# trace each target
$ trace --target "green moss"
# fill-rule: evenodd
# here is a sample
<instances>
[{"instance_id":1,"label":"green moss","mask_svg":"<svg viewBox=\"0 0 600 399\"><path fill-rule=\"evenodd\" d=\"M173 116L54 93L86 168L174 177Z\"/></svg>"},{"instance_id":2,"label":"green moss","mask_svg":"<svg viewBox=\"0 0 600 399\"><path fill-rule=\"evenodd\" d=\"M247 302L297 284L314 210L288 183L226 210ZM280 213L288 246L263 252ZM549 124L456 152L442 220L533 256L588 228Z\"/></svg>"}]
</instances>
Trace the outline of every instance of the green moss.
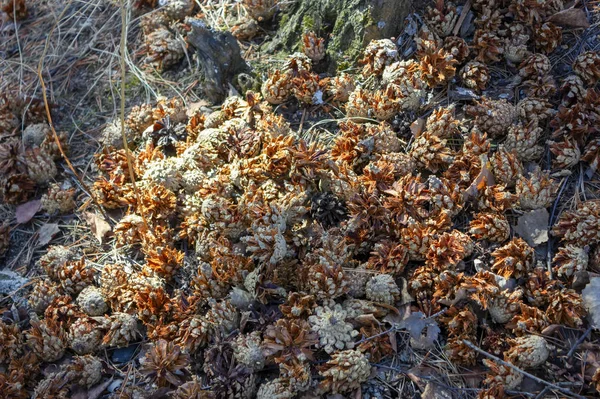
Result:
<instances>
[{"instance_id":1,"label":"green moss","mask_svg":"<svg viewBox=\"0 0 600 399\"><path fill-rule=\"evenodd\" d=\"M303 18L301 24L301 25L303 32L310 31L315 31L316 29L316 23L314 17L310 15L306 14Z\"/></svg>"},{"instance_id":2,"label":"green moss","mask_svg":"<svg viewBox=\"0 0 600 399\"><path fill-rule=\"evenodd\" d=\"M279 25L280 26L285 26L288 22L290 18L289 14L283 14L280 20Z\"/></svg>"}]
</instances>

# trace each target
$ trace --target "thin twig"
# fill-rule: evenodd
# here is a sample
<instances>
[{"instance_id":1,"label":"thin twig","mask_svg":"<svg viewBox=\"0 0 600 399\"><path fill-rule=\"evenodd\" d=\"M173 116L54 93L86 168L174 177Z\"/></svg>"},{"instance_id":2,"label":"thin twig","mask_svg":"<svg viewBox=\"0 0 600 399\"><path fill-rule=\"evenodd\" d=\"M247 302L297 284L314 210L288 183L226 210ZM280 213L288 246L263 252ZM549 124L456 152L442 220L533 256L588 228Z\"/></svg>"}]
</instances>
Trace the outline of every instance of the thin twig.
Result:
<instances>
[{"instance_id":1,"label":"thin twig","mask_svg":"<svg viewBox=\"0 0 600 399\"><path fill-rule=\"evenodd\" d=\"M55 129L50 110L50 108L47 96L47 92L43 76L43 69L45 56L47 51L50 39L56 27L56 24L47 35L45 47L39 61L37 69L37 74L41 87L41 91L48 120L48 124L51 130L55 142L63 159L64 159L72 173L73 173L81 185L87 191L94 202L98 207L105 218L108 219L104 209L97 200L94 194L87 186L83 180L75 170L69 159L64 152L57 133ZM60 20L68 8L65 7L59 17Z\"/></svg>"},{"instance_id":2,"label":"thin twig","mask_svg":"<svg viewBox=\"0 0 600 399\"><path fill-rule=\"evenodd\" d=\"M574 354L579 345L583 342L593 329L593 326L590 326L584 333L575 343L570 350L567 355L567 359L570 359Z\"/></svg>"},{"instance_id":3,"label":"thin twig","mask_svg":"<svg viewBox=\"0 0 600 399\"><path fill-rule=\"evenodd\" d=\"M133 168L133 162L126 136L125 129L125 104L126 68L125 59L126 55L127 25L127 0L122 0L121 9L121 19L122 23L121 32L120 50L121 54L120 64L121 68L121 91L120 112L121 132L124 149L126 154L129 173L137 203L140 204L140 198L135 179L135 176ZM148 226L141 207L139 208L144 226L147 230Z\"/></svg>"},{"instance_id":4,"label":"thin twig","mask_svg":"<svg viewBox=\"0 0 600 399\"><path fill-rule=\"evenodd\" d=\"M461 341L470 348L474 350L480 354L506 367L508 367L517 372L539 383L570 396L580 399L586 399L586 398L558 385L544 380L538 377L519 368L514 365L499 358L481 349L468 340Z\"/></svg>"}]
</instances>

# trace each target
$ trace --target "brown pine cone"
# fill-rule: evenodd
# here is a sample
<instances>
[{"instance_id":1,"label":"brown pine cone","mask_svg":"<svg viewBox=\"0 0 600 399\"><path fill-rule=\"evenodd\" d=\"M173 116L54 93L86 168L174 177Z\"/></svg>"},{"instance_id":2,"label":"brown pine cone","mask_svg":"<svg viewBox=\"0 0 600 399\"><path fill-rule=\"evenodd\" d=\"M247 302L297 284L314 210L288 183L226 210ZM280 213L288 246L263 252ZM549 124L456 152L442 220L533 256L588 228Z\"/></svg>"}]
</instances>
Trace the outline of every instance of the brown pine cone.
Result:
<instances>
[{"instance_id":1,"label":"brown pine cone","mask_svg":"<svg viewBox=\"0 0 600 399\"><path fill-rule=\"evenodd\" d=\"M28 174L22 173L17 173L11 175L0 181L0 193L5 203L17 205L28 200L35 190L35 182L31 180Z\"/></svg>"},{"instance_id":2,"label":"brown pine cone","mask_svg":"<svg viewBox=\"0 0 600 399\"><path fill-rule=\"evenodd\" d=\"M63 189L59 184L54 183L50 185L47 193L43 195L41 199L42 207L47 213L51 214L59 213L63 214L72 211L76 206L74 198L76 190L72 188Z\"/></svg>"},{"instance_id":3,"label":"brown pine cone","mask_svg":"<svg viewBox=\"0 0 600 399\"><path fill-rule=\"evenodd\" d=\"M497 152L494 153L490 160L492 166L492 170L497 181L507 187L513 187L517 179L523 172L523 166L515 151L508 151L504 146L500 145Z\"/></svg>"},{"instance_id":4,"label":"brown pine cone","mask_svg":"<svg viewBox=\"0 0 600 399\"><path fill-rule=\"evenodd\" d=\"M2 223L4 224L0 224L0 258L6 253L9 247L10 243L10 225L7 223Z\"/></svg>"},{"instance_id":5,"label":"brown pine cone","mask_svg":"<svg viewBox=\"0 0 600 399\"><path fill-rule=\"evenodd\" d=\"M555 181L551 179L548 171L542 171L538 166L527 178L520 176L516 184L516 194L522 209L531 210L546 208L552 205L558 190L558 186Z\"/></svg>"},{"instance_id":6,"label":"brown pine cone","mask_svg":"<svg viewBox=\"0 0 600 399\"><path fill-rule=\"evenodd\" d=\"M11 21L15 20L20 21L26 19L28 12L28 8L25 0L3 0L0 5L0 9L5 13L6 13L10 20Z\"/></svg>"},{"instance_id":7,"label":"brown pine cone","mask_svg":"<svg viewBox=\"0 0 600 399\"><path fill-rule=\"evenodd\" d=\"M305 33L302 37L303 51L313 62L318 62L322 60L325 55L325 41L323 38L317 37L313 31Z\"/></svg>"},{"instance_id":8,"label":"brown pine cone","mask_svg":"<svg viewBox=\"0 0 600 399\"><path fill-rule=\"evenodd\" d=\"M580 203L574 211L567 211L563 212L552 230L553 234L558 237L566 243L575 245L581 247L588 245L594 245L600 242L600 223L597 222L600 220L600 201L596 200L591 200Z\"/></svg>"},{"instance_id":9,"label":"brown pine cone","mask_svg":"<svg viewBox=\"0 0 600 399\"><path fill-rule=\"evenodd\" d=\"M555 157L552 161L553 169L565 169L570 168L578 164L581 158L581 151L576 141L568 137L564 137L562 141L558 142L550 141L548 143L550 150Z\"/></svg>"},{"instance_id":10,"label":"brown pine cone","mask_svg":"<svg viewBox=\"0 0 600 399\"><path fill-rule=\"evenodd\" d=\"M546 22L540 26L536 26L534 29L534 42L537 49L547 54L551 53L561 44L562 38L562 27L557 26L550 22Z\"/></svg>"},{"instance_id":11,"label":"brown pine cone","mask_svg":"<svg viewBox=\"0 0 600 399\"><path fill-rule=\"evenodd\" d=\"M494 261L491 268L493 272L506 278L518 278L529 275L535 264L535 250L531 247L521 238L515 238L505 245L495 250L492 254Z\"/></svg>"},{"instance_id":12,"label":"brown pine cone","mask_svg":"<svg viewBox=\"0 0 600 399\"><path fill-rule=\"evenodd\" d=\"M589 85L593 85L600 80L600 54L596 51L586 51L588 52L581 53L576 59L573 65L573 69L576 74L580 77Z\"/></svg>"},{"instance_id":13,"label":"brown pine cone","mask_svg":"<svg viewBox=\"0 0 600 399\"><path fill-rule=\"evenodd\" d=\"M480 62L476 61L470 61L462 68L460 76L465 86L473 89L484 90L488 83L490 78L488 69L486 65Z\"/></svg>"},{"instance_id":14,"label":"brown pine cone","mask_svg":"<svg viewBox=\"0 0 600 399\"><path fill-rule=\"evenodd\" d=\"M292 77L290 73L282 72L281 70L277 70L272 73L270 73L267 79L263 84L261 90L263 96L268 103L275 105L280 104L290 99L292 95Z\"/></svg>"},{"instance_id":15,"label":"brown pine cone","mask_svg":"<svg viewBox=\"0 0 600 399\"><path fill-rule=\"evenodd\" d=\"M33 319L31 321L31 327L26 333L28 345L36 355L46 362L53 362L59 360L64 354L67 344L67 337L65 332L61 327L59 323L49 317L41 321Z\"/></svg>"},{"instance_id":16,"label":"brown pine cone","mask_svg":"<svg viewBox=\"0 0 600 399\"><path fill-rule=\"evenodd\" d=\"M51 181L57 175L57 169L52 156L39 148L34 148L26 151L25 156L25 160L29 176L36 184L45 184Z\"/></svg>"},{"instance_id":17,"label":"brown pine cone","mask_svg":"<svg viewBox=\"0 0 600 399\"><path fill-rule=\"evenodd\" d=\"M583 81L579 76L575 75L569 75L563 79L560 87L560 91L562 98L562 106L568 107L578 102L583 100L587 94L587 90Z\"/></svg>"},{"instance_id":18,"label":"brown pine cone","mask_svg":"<svg viewBox=\"0 0 600 399\"><path fill-rule=\"evenodd\" d=\"M519 66L519 75L524 78L534 79L540 77L547 75L551 70L551 63L549 59L546 55L541 54L533 54L526 58Z\"/></svg>"},{"instance_id":19,"label":"brown pine cone","mask_svg":"<svg viewBox=\"0 0 600 399\"><path fill-rule=\"evenodd\" d=\"M48 279L44 279L38 281L29 295L28 302L32 309L39 315L43 315L50 304L56 298L61 295L60 287L50 280Z\"/></svg>"},{"instance_id":20,"label":"brown pine cone","mask_svg":"<svg viewBox=\"0 0 600 399\"><path fill-rule=\"evenodd\" d=\"M516 110L514 106L503 99L499 100L493 100L483 97L482 100L473 106L468 106L466 109L467 114L475 117L475 124L481 132L489 134L493 138L501 137L505 134L508 128L513 122L516 116Z\"/></svg>"},{"instance_id":21,"label":"brown pine cone","mask_svg":"<svg viewBox=\"0 0 600 399\"><path fill-rule=\"evenodd\" d=\"M499 213L480 213L469 223L469 233L476 239L484 239L489 241L501 243L507 240L510 234L510 227L508 221L504 215Z\"/></svg>"},{"instance_id":22,"label":"brown pine cone","mask_svg":"<svg viewBox=\"0 0 600 399\"><path fill-rule=\"evenodd\" d=\"M468 59L470 51L468 45L464 39L458 36L448 36L444 39L444 43L443 47L446 52L454 57L455 60L460 64L461 64Z\"/></svg>"},{"instance_id":23,"label":"brown pine cone","mask_svg":"<svg viewBox=\"0 0 600 399\"><path fill-rule=\"evenodd\" d=\"M538 144L543 133L543 129L539 127L536 122L531 122L527 125L519 124L510 126L503 146L509 151L514 151L519 159L524 162L533 161L539 159L544 151L544 147Z\"/></svg>"}]
</instances>

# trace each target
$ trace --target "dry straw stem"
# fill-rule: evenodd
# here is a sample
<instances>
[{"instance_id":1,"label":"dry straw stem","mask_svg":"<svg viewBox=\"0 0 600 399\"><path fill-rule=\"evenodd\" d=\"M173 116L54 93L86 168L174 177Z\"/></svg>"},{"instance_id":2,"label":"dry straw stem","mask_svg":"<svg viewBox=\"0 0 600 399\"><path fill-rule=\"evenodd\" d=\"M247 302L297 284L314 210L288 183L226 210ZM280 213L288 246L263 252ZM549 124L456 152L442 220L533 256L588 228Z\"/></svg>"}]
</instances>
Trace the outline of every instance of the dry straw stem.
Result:
<instances>
[{"instance_id":1,"label":"dry straw stem","mask_svg":"<svg viewBox=\"0 0 600 399\"><path fill-rule=\"evenodd\" d=\"M92 191L87 186L83 180L76 171L68 158L64 152L53 123L47 96L46 88L42 73L45 56L47 52L49 41L57 25L55 25L48 34L46 38L44 49L40 58L37 69L37 75L40 82L42 95L49 126L53 135L54 140L63 158L66 162L69 168L81 185L86 191L100 210L105 218L108 219L103 207L99 204ZM65 7L58 18L60 20L69 7Z\"/></svg>"},{"instance_id":2,"label":"dry straw stem","mask_svg":"<svg viewBox=\"0 0 600 399\"><path fill-rule=\"evenodd\" d=\"M121 131L123 144L126 154L129 174L132 182L134 194L136 198L136 202L140 204L140 198L135 179L133 168L133 163L125 132L125 86L126 66L125 62L126 56L127 26L127 0L121 0L121 18L122 24L120 46L121 86L120 113ZM140 211L144 226L147 230L147 222L141 206Z\"/></svg>"},{"instance_id":3,"label":"dry straw stem","mask_svg":"<svg viewBox=\"0 0 600 399\"><path fill-rule=\"evenodd\" d=\"M577 394L568 389L544 380L519 368L514 365L499 358L481 349L468 340L463 340L463 343L480 354L486 357L491 359L497 363L510 368L519 373L539 383L543 384L551 389L556 390L562 393L571 397L581 399L585 399L585 397Z\"/></svg>"}]
</instances>

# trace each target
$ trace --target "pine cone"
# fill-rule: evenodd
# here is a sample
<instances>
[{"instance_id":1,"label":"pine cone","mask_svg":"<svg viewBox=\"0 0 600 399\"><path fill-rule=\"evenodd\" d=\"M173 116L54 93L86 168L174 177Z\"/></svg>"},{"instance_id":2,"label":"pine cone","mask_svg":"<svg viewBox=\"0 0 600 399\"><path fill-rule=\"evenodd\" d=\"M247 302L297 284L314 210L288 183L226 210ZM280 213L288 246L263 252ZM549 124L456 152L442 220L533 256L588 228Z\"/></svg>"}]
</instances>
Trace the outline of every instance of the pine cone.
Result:
<instances>
[{"instance_id":1,"label":"pine cone","mask_svg":"<svg viewBox=\"0 0 600 399\"><path fill-rule=\"evenodd\" d=\"M93 284L96 271L87 265L86 260L82 258L78 260L68 261L65 263L56 272L57 277L64 291L69 294L73 295L77 294L86 287Z\"/></svg>"},{"instance_id":2,"label":"pine cone","mask_svg":"<svg viewBox=\"0 0 600 399\"><path fill-rule=\"evenodd\" d=\"M596 139L593 139L589 141L585 148L584 153L581 159L589 164L590 169L594 171L599 169L600 163L600 138Z\"/></svg>"},{"instance_id":3,"label":"pine cone","mask_svg":"<svg viewBox=\"0 0 600 399\"><path fill-rule=\"evenodd\" d=\"M488 69L486 65L480 62L476 61L470 61L462 68L460 76L465 86L474 89L481 90L485 89L488 83L490 78Z\"/></svg>"},{"instance_id":4,"label":"pine cone","mask_svg":"<svg viewBox=\"0 0 600 399\"><path fill-rule=\"evenodd\" d=\"M317 37L313 31L309 31L311 32L304 33L302 37L303 48L303 52L314 62L318 62L322 60L325 55L325 41L323 38Z\"/></svg>"},{"instance_id":5,"label":"pine cone","mask_svg":"<svg viewBox=\"0 0 600 399\"><path fill-rule=\"evenodd\" d=\"M100 289L91 285L84 288L79 294L76 301L81 310L90 316L102 316L108 312L108 306L104 297Z\"/></svg>"},{"instance_id":6,"label":"pine cone","mask_svg":"<svg viewBox=\"0 0 600 399\"><path fill-rule=\"evenodd\" d=\"M186 369L190 364L190 359L188 355L181 352L181 348L173 343L161 339L150 347L140 362L140 372L145 375L160 387L172 385L177 386L182 384L181 376L188 373Z\"/></svg>"},{"instance_id":7,"label":"pine cone","mask_svg":"<svg viewBox=\"0 0 600 399\"><path fill-rule=\"evenodd\" d=\"M515 290L514 292L508 293L503 292L491 298L488 304L488 311L495 323L504 324L510 321L519 311L522 303L521 299L524 293L520 290Z\"/></svg>"},{"instance_id":8,"label":"pine cone","mask_svg":"<svg viewBox=\"0 0 600 399\"><path fill-rule=\"evenodd\" d=\"M28 302L32 309L39 315L43 315L45 311L52 301L56 298L61 295L59 286L55 284L55 283L48 279L44 279L38 281L29 295Z\"/></svg>"},{"instance_id":9,"label":"pine cone","mask_svg":"<svg viewBox=\"0 0 600 399\"><path fill-rule=\"evenodd\" d=\"M41 199L42 207L47 213L52 214L59 213L63 214L72 211L76 206L74 198L76 190L73 188L64 189L58 184L54 183L50 185L47 193L43 195Z\"/></svg>"},{"instance_id":10,"label":"pine cone","mask_svg":"<svg viewBox=\"0 0 600 399\"><path fill-rule=\"evenodd\" d=\"M362 72L363 76L367 77L373 75L377 75L381 76L385 67L398 59L398 51L396 46L390 39L382 39L380 40L373 40L368 44L363 53L363 57L359 62L364 65Z\"/></svg>"},{"instance_id":11,"label":"pine cone","mask_svg":"<svg viewBox=\"0 0 600 399\"><path fill-rule=\"evenodd\" d=\"M316 305L314 296L310 295L305 295L301 293L295 292L289 292L286 304L278 305L283 315L288 318L304 318L312 314L313 310Z\"/></svg>"},{"instance_id":12,"label":"pine cone","mask_svg":"<svg viewBox=\"0 0 600 399\"><path fill-rule=\"evenodd\" d=\"M0 144L0 173L6 176L19 173L26 173L26 163L22 148L21 142L16 139L9 139Z\"/></svg>"},{"instance_id":13,"label":"pine cone","mask_svg":"<svg viewBox=\"0 0 600 399\"><path fill-rule=\"evenodd\" d=\"M435 8L427 7L425 18L427 22L427 26L436 34L441 38L443 38L450 35L458 19L459 15L454 4L450 2L444 3L439 3Z\"/></svg>"},{"instance_id":14,"label":"pine cone","mask_svg":"<svg viewBox=\"0 0 600 399\"><path fill-rule=\"evenodd\" d=\"M568 244L565 246L560 248L553 259L554 269L559 276L571 277L578 272L585 271L587 267L589 259L588 253L585 249Z\"/></svg>"},{"instance_id":15,"label":"pine cone","mask_svg":"<svg viewBox=\"0 0 600 399\"><path fill-rule=\"evenodd\" d=\"M495 250L492 254L494 261L492 265L492 270L497 274L502 276L507 279L510 278L519 278L528 275L535 265L535 252L522 238L515 238L503 246Z\"/></svg>"},{"instance_id":16,"label":"pine cone","mask_svg":"<svg viewBox=\"0 0 600 399\"><path fill-rule=\"evenodd\" d=\"M449 138L458 135L461 129L461 122L455 118L454 114L455 112L455 106L453 104L447 107L442 107L434 109L427 119L425 129L432 134L441 138Z\"/></svg>"},{"instance_id":17,"label":"pine cone","mask_svg":"<svg viewBox=\"0 0 600 399\"><path fill-rule=\"evenodd\" d=\"M511 329L516 336L523 336L533 332L541 334L544 329L550 325L550 322L545 312L536 307L526 305L522 303L520 305L520 310L506 326L506 327Z\"/></svg>"},{"instance_id":18,"label":"pine cone","mask_svg":"<svg viewBox=\"0 0 600 399\"><path fill-rule=\"evenodd\" d=\"M353 326L345 321L347 317L347 313L340 304L335 304L332 308L328 306L320 306L316 308L313 315L309 316L308 320L312 331L318 335L319 339L319 347L323 348L326 353L330 354L335 351L354 348L354 338L358 335L358 331L354 330Z\"/></svg>"},{"instance_id":19,"label":"pine cone","mask_svg":"<svg viewBox=\"0 0 600 399\"><path fill-rule=\"evenodd\" d=\"M270 381L265 382L259 387L256 398L259 399L292 399L295 395L289 386L285 381L280 378L275 379Z\"/></svg>"},{"instance_id":20,"label":"pine cone","mask_svg":"<svg viewBox=\"0 0 600 399\"><path fill-rule=\"evenodd\" d=\"M458 63L451 54L447 53L443 48L437 50L433 49L428 49L418 56L420 61L419 68L421 75L421 79L431 88L443 85L450 81L454 76L456 72L456 64Z\"/></svg>"},{"instance_id":21,"label":"pine cone","mask_svg":"<svg viewBox=\"0 0 600 399\"><path fill-rule=\"evenodd\" d=\"M596 51L588 51L580 54L575 60L573 67L574 72L581 78L589 85L593 85L600 80L600 54Z\"/></svg>"},{"instance_id":22,"label":"pine cone","mask_svg":"<svg viewBox=\"0 0 600 399\"><path fill-rule=\"evenodd\" d=\"M528 210L532 210L544 208L548 208L554 202L558 188L557 184L551 179L548 172L543 172L538 166L530 175L528 179L523 176L520 176L516 184L516 192L521 208Z\"/></svg>"},{"instance_id":23,"label":"pine cone","mask_svg":"<svg viewBox=\"0 0 600 399\"><path fill-rule=\"evenodd\" d=\"M535 335L526 336L520 337L510 341L511 347L509 350L504 353L504 358L518 367L525 368L534 368L544 364L549 355L549 350L547 341L543 337Z\"/></svg>"},{"instance_id":24,"label":"pine cone","mask_svg":"<svg viewBox=\"0 0 600 399\"><path fill-rule=\"evenodd\" d=\"M66 370L67 374L65 378L67 380L72 381L83 387L89 388L97 384L102 379L102 362L99 358L89 355L85 355L81 356L74 356L71 363L67 365Z\"/></svg>"},{"instance_id":25,"label":"pine cone","mask_svg":"<svg viewBox=\"0 0 600 399\"><path fill-rule=\"evenodd\" d=\"M170 394L173 399L215 399L215 398L212 392L204 389L202 383L197 376L193 376L191 381L189 381L178 387L176 391L175 391Z\"/></svg>"},{"instance_id":26,"label":"pine cone","mask_svg":"<svg viewBox=\"0 0 600 399\"><path fill-rule=\"evenodd\" d=\"M346 104L346 110L347 116L351 117L355 117L366 118L371 117L370 112L372 101L372 94L368 91L359 86L355 90L350 93L348 101Z\"/></svg>"},{"instance_id":27,"label":"pine cone","mask_svg":"<svg viewBox=\"0 0 600 399\"><path fill-rule=\"evenodd\" d=\"M250 16L260 22L265 22L271 19L274 15L278 8L277 4L279 0L243 0L243 4L246 10Z\"/></svg>"},{"instance_id":28,"label":"pine cone","mask_svg":"<svg viewBox=\"0 0 600 399\"><path fill-rule=\"evenodd\" d=\"M233 344L234 356L238 362L253 370L258 371L263 370L265 363L265 357L262 351L262 341L260 332L255 331L251 333L238 335L236 341L234 346Z\"/></svg>"},{"instance_id":29,"label":"pine cone","mask_svg":"<svg viewBox=\"0 0 600 399\"><path fill-rule=\"evenodd\" d=\"M523 171L523 166L520 160L519 160L515 151L509 151L501 145L491 158L492 170L497 181L508 187L514 186L518 177L522 175Z\"/></svg>"},{"instance_id":30,"label":"pine cone","mask_svg":"<svg viewBox=\"0 0 600 399\"><path fill-rule=\"evenodd\" d=\"M547 54L551 53L561 44L562 38L562 27L557 26L550 22L546 22L539 26L534 27L534 41L536 48Z\"/></svg>"},{"instance_id":31,"label":"pine cone","mask_svg":"<svg viewBox=\"0 0 600 399\"><path fill-rule=\"evenodd\" d=\"M457 337L453 337L449 338L445 348L445 352L448 357L452 362L465 367L471 366L475 365L477 358L477 353L472 349L467 346L463 341L464 337L461 336Z\"/></svg>"},{"instance_id":32,"label":"pine cone","mask_svg":"<svg viewBox=\"0 0 600 399\"><path fill-rule=\"evenodd\" d=\"M31 328L26 333L28 345L36 355L46 362L53 362L59 360L64 354L65 349L67 345L67 338L65 332L55 320L48 318L41 321L33 319L31 321Z\"/></svg>"},{"instance_id":33,"label":"pine cone","mask_svg":"<svg viewBox=\"0 0 600 399\"><path fill-rule=\"evenodd\" d=\"M39 259L39 265L49 277L55 280L59 278L57 274L59 269L63 268L66 263L75 259L77 255L73 249L59 245L48 247L48 251Z\"/></svg>"},{"instance_id":34,"label":"pine cone","mask_svg":"<svg viewBox=\"0 0 600 399\"><path fill-rule=\"evenodd\" d=\"M468 114L475 117L475 124L479 129L481 131L488 134L494 138L500 137L504 135L516 116L516 111L514 106L503 99L501 100L491 100L484 97L481 102L474 106L468 106L466 110Z\"/></svg>"},{"instance_id":35,"label":"pine cone","mask_svg":"<svg viewBox=\"0 0 600 399\"><path fill-rule=\"evenodd\" d=\"M0 347L0 363L8 363L22 355L24 347L25 339L17 324L6 324L4 321L0 320L0 341L2 344Z\"/></svg>"},{"instance_id":36,"label":"pine cone","mask_svg":"<svg viewBox=\"0 0 600 399\"><path fill-rule=\"evenodd\" d=\"M17 173L0 180L0 193L5 203L17 205L26 201L35 191L35 184L26 173Z\"/></svg>"},{"instance_id":37,"label":"pine cone","mask_svg":"<svg viewBox=\"0 0 600 399\"><path fill-rule=\"evenodd\" d=\"M568 169L578 164L581 158L581 152L577 143L573 139L566 137L560 142L549 141L548 143L550 151L556 156L552 161L553 169Z\"/></svg>"},{"instance_id":38,"label":"pine cone","mask_svg":"<svg viewBox=\"0 0 600 399\"><path fill-rule=\"evenodd\" d=\"M0 9L9 17L10 21L14 20L19 21L26 19L28 12L28 8L25 0L3 0L0 5Z\"/></svg>"},{"instance_id":39,"label":"pine cone","mask_svg":"<svg viewBox=\"0 0 600 399\"><path fill-rule=\"evenodd\" d=\"M485 31L479 28L475 33L473 41L473 47L477 53L476 60L483 63L491 63L500 61L500 57L504 51L504 41L494 33Z\"/></svg>"},{"instance_id":40,"label":"pine cone","mask_svg":"<svg viewBox=\"0 0 600 399\"><path fill-rule=\"evenodd\" d=\"M50 155L38 148L26 150L25 156L25 160L29 177L37 184L45 184L51 181L57 175L57 169L53 159Z\"/></svg>"},{"instance_id":41,"label":"pine cone","mask_svg":"<svg viewBox=\"0 0 600 399\"><path fill-rule=\"evenodd\" d=\"M262 86L261 92L266 101L274 105L280 104L290 99L292 95L292 87L293 87L291 74L277 70L272 73L269 76Z\"/></svg>"},{"instance_id":42,"label":"pine cone","mask_svg":"<svg viewBox=\"0 0 600 399\"><path fill-rule=\"evenodd\" d=\"M508 221L504 215L496 213L480 213L469 223L469 232L475 239L484 239L489 241L501 243L507 240L510 234L510 227Z\"/></svg>"},{"instance_id":43,"label":"pine cone","mask_svg":"<svg viewBox=\"0 0 600 399\"><path fill-rule=\"evenodd\" d=\"M334 101L346 102L349 98L351 93L356 89L354 78L350 75L346 73L342 72L329 80L328 88L327 91Z\"/></svg>"},{"instance_id":44,"label":"pine cone","mask_svg":"<svg viewBox=\"0 0 600 399\"><path fill-rule=\"evenodd\" d=\"M410 152L412 158L428 170L434 173L440 172L440 169L446 168L453 162L454 158L452 151L447 145L447 141L427 131L425 131L414 140Z\"/></svg>"},{"instance_id":45,"label":"pine cone","mask_svg":"<svg viewBox=\"0 0 600 399\"><path fill-rule=\"evenodd\" d=\"M292 360L298 360L301 362L312 358L313 350L310 348L318 343L318 335L312 331L308 322L302 319L279 319L276 323L268 326L263 337L263 353L268 357L272 358L277 363L286 363Z\"/></svg>"},{"instance_id":46,"label":"pine cone","mask_svg":"<svg viewBox=\"0 0 600 399\"><path fill-rule=\"evenodd\" d=\"M443 48L448 54L452 55L455 60L461 65L469 56L470 51L468 45L464 39L458 36L447 36L444 40Z\"/></svg>"},{"instance_id":47,"label":"pine cone","mask_svg":"<svg viewBox=\"0 0 600 399\"><path fill-rule=\"evenodd\" d=\"M103 339L103 344L109 347L123 347L128 345L132 342L141 337L141 333L138 326L138 321L136 317L125 313L119 313L115 312L108 318L107 330L108 330Z\"/></svg>"},{"instance_id":48,"label":"pine cone","mask_svg":"<svg viewBox=\"0 0 600 399\"><path fill-rule=\"evenodd\" d=\"M563 79L560 87L560 91L562 98L562 106L568 107L573 105L578 102L583 101L587 94L587 90L583 81L579 76L575 75L569 75Z\"/></svg>"},{"instance_id":49,"label":"pine cone","mask_svg":"<svg viewBox=\"0 0 600 399\"><path fill-rule=\"evenodd\" d=\"M68 337L68 343L70 348L76 353L81 355L94 353L103 348L102 339L106 332L108 319L85 317L80 317L74 321L69 328Z\"/></svg>"},{"instance_id":50,"label":"pine cone","mask_svg":"<svg viewBox=\"0 0 600 399\"><path fill-rule=\"evenodd\" d=\"M525 34L522 34L514 34L510 39L505 42L504 55L509 64L516 64L522 62L528 53L527 44L529 40L529 36Z\"/></svg>"},{"instance_id":51,"label":"pine cone","mask_svg":"<svg viewBox=\"0 0 600 399\"><path fill-rule=\"evenodd\" d=\"M344 294L348 288L348 284L341 265L327 262L328 263L318 263L310 266L308 272L308 279L309 291L318 299L334 299Z\"/></svg>"},{"instance_id":52,"label":"pine cone","mask_svg":"<svg viewBox=\"0 0 600 399\"><path fill-rule=\"evenodd\" d=\"M557 85L554 78L551 74L547 74L542 76L532 78L524 81L523 85L525 93L528 97L549 98L553 97L557 89Z\"/></svg>"},{"instance_id":53,"label":"pine cone","mask_svg":"<svg viewBox=\"0 0 600 399\"><path fill-rule=\"evenodd\" d=\"M330 360L320 367L319 373L324 379L320 384L320 389L325 392L329 392L334 394L350 392L360 387L362 383L368 379L371 371L371 367L367 358L360 352L356 350L347 350L335 353Z\"/></svg>"},{"instance_id":54,"label":"pine cone","mask_svg":"<svg viewBox=\"0 0 600 399\"><path fill-rule=\"evenodd\" d=\"M473 251L474 247L473 243L469 236L454 229L452 232L442 234L431 244L427 253L427 258L426 265L434 270L440 271L447 270L451 270L455 269L459 262L470 255Z\"/></svg>"},{"instance_id":55,"label":"pine cone","mask_svg":"<svg viewBox=\"0 0 600 399\"><path fill-rule=\"evenodd\" d=\"M517 105L517 113L520 121L527 126L533 123L533 124L542 125L542 123L553 116L555 112L552 105L548 100L540 98L535 98L527 97L519 102Z\"/></svg>"},{"instance_id":56,"label":"pine cone","mask_svg":"<svg viewBox=\"0 0 600 399\"><path fill-rule=\"evenodd\" d=\"M518 124L518 125L510 125L504 144L506 150L515 152L520 160L524 162L536 160L540 158L544 150L543 146L537 144L543 133L543 129L538 126L536 122L532 122L527 125Z\"/></svg>"},{"instance_id":57,"label":"pine cone","mask_svg":"<svg viewBox=\"0 0 600 399\"><path fill-rule=\"evenodd\" d=\"M318 74L306 71L300 71L298 75L292 79L292 93L297 100L305 104L318 104L320 100L317 96L322 94L322 92L319 93L320 89L320 80Z\"/></svg>"},{"instance_id":58,"label":"pine cone","mask_svg":"<svg viewBox=\"0 0 600 399\"><path fill-rule=\"evenodd\" d=\"M508 390L514 390L520 385L523 379L523 375L511 368L494 362L488 359L484 359L483 362L485 366L489 368L484 383L493 386L498 386L503 387ZM503 394L497 397L491 396L490 397L488 392L488 399L496 398L497 399L504 397Z\"/></svg>"},{"instance_id":59,"label":"pine cone","mask_svg":"<svg viewBox=\"0 0 600 399\"><path fill-rule=\"evenodd\" d=\"M573 328L580 328L583 322L586 312L581 295L571 289L566 289L564 288L560 290L557 289L549 292L549 301L548 306L545 310L548 317L551 323L561 325L566 325Z\"/></svg>"},{"instance_id":60,"label":"pine cone","mask_svg":"<svg viewBox=\"0 0 600 399\"><path fill-rule=\"evenodd\" d=\"M392 276L388 274L379 274L372 277L366 284L366 297L371 301L384 303L392 305L400 298L400 290L397 285Z\"/></svg>"},{"instance_id":61,"label":"pine cone","mask_svg":"<svg viewBox=\"0 0 600 399\"><path fill-rule=\"evenodd\" d=\"M178 64L185 56L185 43L178 39L175 34L165 27L160 27L144 36L144 43L147 55L144 62L153 66L159 71L164 71Z\"/></svg>"},{"instance_id":62,"label":"pine cone","mask_svg":"<svg viewBox=\"0 0 600 399\"><path fill-rule=\"evenodd\" d=\"M0 225L0 258L8 251L10 244L10 225L7 223L3 223L1 224Z\"/></svg>"},{"instance_id":63,"label":"pine cone","mask_svg":"<svg viewBox=\"0 0 600 399\"><path fill-rule=\"evenodd\" d=\"M519 66L519 75L524 78L529 79L533 79L541 77L546 75L550 73L552 67L549 58L545 55L537 53L538 54L533 54L526 58Z\"/></svg>"}]
</instances>

